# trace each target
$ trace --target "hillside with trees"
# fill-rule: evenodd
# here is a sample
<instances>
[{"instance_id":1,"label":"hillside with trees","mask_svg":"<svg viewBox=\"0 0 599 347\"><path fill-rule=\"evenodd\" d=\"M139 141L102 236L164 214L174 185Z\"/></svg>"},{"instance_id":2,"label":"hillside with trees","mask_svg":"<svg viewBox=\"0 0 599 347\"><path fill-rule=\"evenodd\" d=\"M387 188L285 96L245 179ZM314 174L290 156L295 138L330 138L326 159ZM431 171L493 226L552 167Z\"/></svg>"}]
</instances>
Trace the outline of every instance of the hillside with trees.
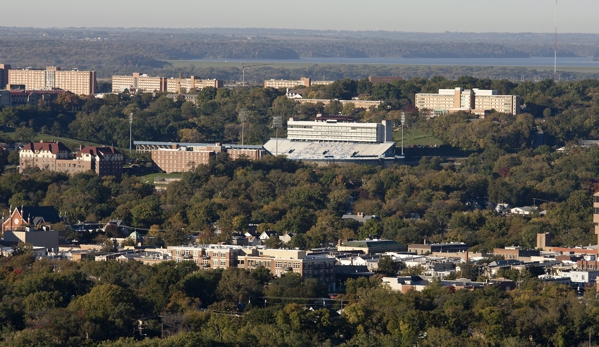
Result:
<instances>
[{"instance_id":1,"label":"hillside with trees","mask_svg":"<svg viewBox=\"0 0 599 347\"><path fill-rule=\"evenodd\" d=\"M470 33L451 33L437 34L390 32L354 32L260 29L163 29L141 28L128 29L102 28L18 28L0 27L0 62L17 68L55 66L95 70L99 77L106 78L116 74L139 72L176 77L180 73L192 73L198 76L228 80L240 80L241 69L211 68L192 71L182 68L173 69L168 60L226 59L286 61L301 58L518 58L554 56L552 36L544 34ZM415 67L341 64L322 65L314 64L307 75L314 78L326 75L329 79L354 78L388 74L428 78L439 74L451 79L464 75L497 79L506 78L512 80L537 80L550 77L551 73L523 68L463 67L455 66L447 67L423 66ZM562 34L560 40L559 57L595 57L599 51L599 36L588 34ZM287 68L279 71L261 68L249 73L248 80L261 80L303 73L297 69ZM596 78L595 74L560 71L561 80Z\"/></svg>"},{"instance_id":2,"label":"hillside with trees","mask_svg":"<svg viewBox=\"0 0 599 347\"><path fill-rule=\"evenodd\" d=\"M301 105L284 97L284 90L256 88L220 89L204 88L198 95L198 106L182 100L173 101L160 94L110 95L103 99L85 98L67 94L49 105L11 107L0 110L3 140L29 141L40 133L124 147L128 145L128 115L133 111L135 140L238 143L240 139L239 109L247 107L250 119L245 127L245 143L261 144L272 135L271 116L310 118L320 112L331 114L346 113L361 121L393 120L397 125L403 111L407 117L407 135L414 129L431 131L445 146L428 150L442 152L449 147L470 151L466 158L447 160L435 155L422 157L416 165L398 165L386 168L356 165L319 167L269 156L258 161L232 160L223 154L185 174L161 193L141 177L129 175L117 178L84 173L71 176L32 169L20 174L7 166L0 176L0 208L6 215L10 206L55 206L70 222L120 220L140 230L147 245L165 246L191 243L228 242L234 232L246 231L251 222L260 230L295 233L289 246L305 249L336 244L339 239L375 236L407 243L465 241L473 252L513 245L534 248L536 233L549 232L555 245L570 246L593 244L592 193L598 191L599 148L578 147L579 139L598 139L596 106L599 95L599 82L592 80L556 83L550 80L520 83L464 77L454 80L437 77L427 79L417 78L373 86L366 80L340 80L331 85L314 87L306 92L318 98L346 98L361 94L385 101L379 109L363 111L331 105ZM582 343L599 331L596 314L599 304L593 289L580 299L567 287L542 284L529 273L509 274L520 287L507 293L494 289L452 292L435 284L421 293L399 294L381 285L379 278L347 282L347 295L323 307L321 298L326 294L318 284L289 275L273 280L264 269L250 273L234 268L223 271L199 271L192 261L148 266L135 262L81 262L35 260L27 247L21 245L13 256L0 258L0 346L193 346L281 345L352 346L562 346ZM461 113L428 119L413 107L414 93L456 87L497 89L504 94L520 94L527 107L518 117L493 112L483 120ZM537 198L546 213L527 216L497 214L491 206L505 201L514 206L532 205ZM106 237L121 237L115 229L105 233L78 233L61 224L69 240L106 244ZM381 216L364 224L340 219L349 211ZM545 145L533 146L533 137L541 128L549 137ZM2 153L1 164L15 163L18 157ZM464 267L464 276L476 279L479 274ZM134 154L129 159L141 161L144 157ZM284 247L275 241L269 247ZM264 296L277 298L264 302Z\"/></svg>"}]
</instances>

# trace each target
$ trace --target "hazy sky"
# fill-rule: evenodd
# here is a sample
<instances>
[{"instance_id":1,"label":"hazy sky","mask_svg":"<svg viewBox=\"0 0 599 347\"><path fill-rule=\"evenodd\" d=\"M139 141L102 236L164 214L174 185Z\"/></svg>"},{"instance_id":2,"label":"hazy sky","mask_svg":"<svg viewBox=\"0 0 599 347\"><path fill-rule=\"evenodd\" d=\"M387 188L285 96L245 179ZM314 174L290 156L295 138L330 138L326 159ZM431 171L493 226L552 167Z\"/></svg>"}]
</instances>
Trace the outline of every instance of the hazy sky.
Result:
<instances>
[{"instance_id":1,"label":"hazy sky","mask_svg":"<svg viewBox=\"0 0 599 347\"><path fill-rule=\"evenodd\" d=\"M0 12L0 26L69 27L90 27L95 26L118 27L170 27L174 28L223 27L298 28L307 29L364 30L378 30L432 32L455 31L486 32L553 32L555 0L370 0L300 0L296 1L272 0L61 0L28 0L24 1L1 1ZM560 32L599 33L599 26L596 20L599 9L599 0L559 0L558 28Z\"/></svg>"}]
</instances>

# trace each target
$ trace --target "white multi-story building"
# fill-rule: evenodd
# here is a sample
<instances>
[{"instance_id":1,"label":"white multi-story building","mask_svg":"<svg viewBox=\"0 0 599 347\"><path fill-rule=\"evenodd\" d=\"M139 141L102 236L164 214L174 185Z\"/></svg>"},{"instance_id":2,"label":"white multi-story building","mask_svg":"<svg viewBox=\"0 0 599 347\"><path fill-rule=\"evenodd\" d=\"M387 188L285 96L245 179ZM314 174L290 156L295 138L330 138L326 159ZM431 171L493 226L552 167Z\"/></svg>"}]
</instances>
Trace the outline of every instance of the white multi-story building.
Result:
<instances>
[{"instance_id":1,"label":"white multi-story building","mask_svg":"<svg viewBox=\"0 0 599 347\"><path fill-rule=\"evenodd\" d=\"M334 119L330 119L330 117L318 117L313 121L299 121L293 118L289 119L287 125L287 139L292 140L331 141L379 143L391 141L392 131L391 121L384 121L381 123L367 123L345 122Z\"/></svg>"},{"instance_id":2,"label":"white multi-story building","mask_svg":"<svg viewBox=\"0 0 599 347\"><path fill-rule=\"evenodd\" d=\"M264 149L274 156L281 155L291 160L298 160L315 163L319 165L356 163L378 165L384 165L394 163L396 158L394 153L395 143L392 138L392 121L384 120L380 123L356 123L351 117L343 116L325 116L317 117L311 121L299 121L291 117L287 123L287 139L272 139L264 145Z\"/></svg>"},{"instance_id":3,"label":"white multi-story building","mask_svg":"<svg viewBox=\"0 0 599 347\"><path fill-rule=\"evenodd\" d=\"M428 110L430 116L459 111L471 112L475 114L482 115L491 110L495 110L498 112L516 115L520 113L520 97L517 95L498 95L496 90L464 89L460 87L453 89L440 89L438 93L416 93L415 100L416 107L420 110Z\"/></svg>"}]
</instances>

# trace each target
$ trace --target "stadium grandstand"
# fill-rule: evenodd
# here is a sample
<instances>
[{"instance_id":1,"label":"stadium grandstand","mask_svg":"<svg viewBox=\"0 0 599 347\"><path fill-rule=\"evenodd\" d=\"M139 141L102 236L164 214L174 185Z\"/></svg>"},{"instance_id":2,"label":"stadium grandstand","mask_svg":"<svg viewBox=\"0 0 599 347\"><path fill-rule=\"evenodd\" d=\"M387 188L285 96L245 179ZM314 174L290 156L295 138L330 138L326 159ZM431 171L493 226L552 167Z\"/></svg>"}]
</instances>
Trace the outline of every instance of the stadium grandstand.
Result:
<instances>
[{"instance_id":1,"label":"stadium grandstand","mask_svg":"<svg viewBox=\"0 0 599 347\"><path fill-rule=\"evenodd\" d=\"M264 145L264 149L272 155L282 155L289 159L315 163L319 165L356 163L360 164L381 165L385 166L398 162L395 153L395 143L392 138L392 126L391 121L385 120L380 123L356 123L353 118L344 116L319 116L310 121L299 121L294 118L290 118L287 123L287 131L288 137L284 139L271 139Z\"/></svg>"}]
</instances>

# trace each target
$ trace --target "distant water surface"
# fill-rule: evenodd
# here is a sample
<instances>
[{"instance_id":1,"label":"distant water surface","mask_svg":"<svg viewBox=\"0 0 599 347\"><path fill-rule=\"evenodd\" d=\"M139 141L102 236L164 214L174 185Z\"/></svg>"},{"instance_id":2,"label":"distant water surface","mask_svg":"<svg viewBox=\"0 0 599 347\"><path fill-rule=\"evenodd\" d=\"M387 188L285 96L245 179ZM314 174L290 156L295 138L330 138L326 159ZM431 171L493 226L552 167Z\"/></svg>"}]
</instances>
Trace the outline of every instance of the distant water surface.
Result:
<instances>
[{"instance_id":1,"label":"distant water surface","mask_svg":"<svg viewBox=\"0 0 599 347\"><path fill-rule=\"evenodd\" d=\"M230 59L201 59L198 61L207 62L233 62L246 63L257 62L317 64L383 64L388 65L392 64L403 65L445 65L468 66L554 66L554 57L532 57L530 58L307 58L283 60L270 60L266 59L252 60ZM588 57L558 57L557 62L558 67L595 67L599 66L599 61L594 61Z\"/></svg>"}]
</instances>

